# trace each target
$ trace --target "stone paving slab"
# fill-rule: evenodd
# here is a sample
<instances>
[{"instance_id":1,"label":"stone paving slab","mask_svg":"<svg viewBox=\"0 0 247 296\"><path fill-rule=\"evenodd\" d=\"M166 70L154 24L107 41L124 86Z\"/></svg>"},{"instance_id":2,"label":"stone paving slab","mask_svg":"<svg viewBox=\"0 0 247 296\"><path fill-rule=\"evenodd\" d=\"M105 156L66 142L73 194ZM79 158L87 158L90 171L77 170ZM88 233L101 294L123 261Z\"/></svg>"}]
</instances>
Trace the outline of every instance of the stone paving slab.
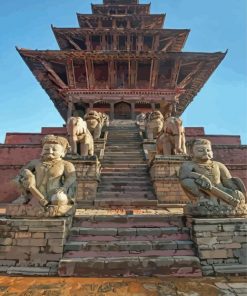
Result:
<instances>
[{"instance_id":1,"label":"stone paving slab","mask_svg":"<svg viewBox=\"0 0 247 296\"><path fill-rule=\"evenodd\" d=\"M230 277L226 278L222 277L215 278L211 277L199 278L200 279L191 278L181 279L146 278L140 277L135 279L121 278L112 279L108 278L103 279L93 278L84 279L80 278L34 277L14 277L2 276L0 279L0 296L45 296L49 295L56 296L139 296L218 296L242 296L247 295L247 277Z\"/></svg>"}]
</instances>

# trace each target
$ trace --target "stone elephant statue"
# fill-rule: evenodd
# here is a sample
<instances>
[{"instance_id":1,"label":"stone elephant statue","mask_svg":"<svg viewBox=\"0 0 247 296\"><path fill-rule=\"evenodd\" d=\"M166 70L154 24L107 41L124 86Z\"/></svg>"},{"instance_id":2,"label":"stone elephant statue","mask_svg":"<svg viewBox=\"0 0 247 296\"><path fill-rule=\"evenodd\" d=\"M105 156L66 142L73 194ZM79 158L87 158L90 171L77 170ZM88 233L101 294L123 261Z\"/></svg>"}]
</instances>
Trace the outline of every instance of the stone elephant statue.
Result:
<instances>
[{"instance_id":1,"label":"stone elephant statue","mask_svg":"<svg viewBox=\"0 0 247 296\"><path fill-rule=\"evenodd\" d=\"M188 154L187 153L185 143L185 131L182 122L183 121L179 118L170 116L165 120L164 124L163 131L158 137L156 143L156 148L157 154L166 155Z\"/></svg>"},{"instance_id":2,"label":"stone elephant statue","mask_svg":"<svg viewBox=\"0 0 247 296\"><path fill-rule=\"evenodd\" d=\"M102 131L102 128L104 124L104 120L101 112L98 112L94 110L91 110L85 114L84 119L86 122L89 130L93 136L93 139L99 139Z\"/></svg>"},{"instance_id":3,"label":"stone elephant statue","mask_svg":"<svg viewBox=\"0 0 247 296\"><path fill-rule=\"evenodd\" d=\"M146 134L148 139L151 140L156 139L159 133L162 131L164 122L164 118L160 111L157 110L152 112L147 116L146 115L145 126Z\"/></svg>"},{"instance_id":4,"label":"stone elephant statue","mask_svg":"<svg viewBox=\"0 0 247 296\"><path fill-rule=\"evenodd\" d=\"M67 130L69 138L69 142L71 147L71 152L74 154L79 154L82 156L94 155L94 143L93 138L90 132L87 127L87 123L80 117L70 117L67 123ZM76 144L79 144L79 152L78 149L78 145Z\"/></svg>"}]
</instances>

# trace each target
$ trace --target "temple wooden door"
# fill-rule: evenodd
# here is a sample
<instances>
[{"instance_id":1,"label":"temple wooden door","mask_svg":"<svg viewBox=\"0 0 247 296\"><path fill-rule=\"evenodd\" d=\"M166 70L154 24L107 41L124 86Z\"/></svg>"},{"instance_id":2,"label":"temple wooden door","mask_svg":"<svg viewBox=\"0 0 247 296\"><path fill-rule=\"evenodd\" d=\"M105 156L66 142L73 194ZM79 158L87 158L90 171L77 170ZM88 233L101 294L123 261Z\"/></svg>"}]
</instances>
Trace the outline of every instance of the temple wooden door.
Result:
<instances>
[{"instance_id":1,"label":"temple wooden door","mask_svg":"<svg viewBox=\"0 0 247 296\"><path fill-rule=\"evenodd\" d=\"M120 102L116 104L115 103L114 110L114 118L117 119L131 119L131 108L130 104L129 104L125 102Z\"/></svg>"}]
</instances>

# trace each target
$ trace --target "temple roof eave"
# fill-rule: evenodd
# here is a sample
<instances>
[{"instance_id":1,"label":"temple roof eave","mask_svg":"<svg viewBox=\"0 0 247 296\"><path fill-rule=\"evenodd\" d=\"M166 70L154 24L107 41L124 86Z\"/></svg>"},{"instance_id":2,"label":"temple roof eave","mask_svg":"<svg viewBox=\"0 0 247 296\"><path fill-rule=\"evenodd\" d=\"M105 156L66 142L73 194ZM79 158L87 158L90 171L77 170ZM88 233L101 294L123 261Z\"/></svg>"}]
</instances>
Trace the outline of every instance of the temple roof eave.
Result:
<instances>
[{"instance_id":1,"label":"temple roof eave","mask_svg":"<svg viewBox=\"0 0 247 296\"><path fill-rule=\"evenodd\" d=\"M69 60L77 57L79 58L92 59L93 57L92 53L85 53L78 51L44 51L21 49L17 49L20 54L28 66L42 86L48 94L63 117L66 118L66 102L64 97L70 90L69 86L54 82L49 80L49 76L45 68L45 63L50 61L64 64ZM181 115L186 108L192 101L195 96L200 90L221 61L224 57L226 53L219 52L213 53L199 53L181 52L169 53L150 54L150 59L159 58L176 58L184 63L189 64L197 62L197 67L200 63L204 66L198 68L196 74L196 78L193 78L188 87L186 86L185 92L181 92L179 99L179 104L177 110L178 115ZM137 92L145 94L151 92L149 95L168 92L164 89L140 90L142 89L128 89L123 91ZM100 92L120 92L123 90L105 89L98 90L84 89L80 90L83 94L89 92L93 95ZM133 54L132 58L137 59L137 55L140 60L147 56L144 54ZM101 55L100 56L104 61L108 58L113 59L110 55ZM123 54L123 58L128 59L129 53L127 55ZM119 53L115 55L118 61L120 57ZM174 89L170 89L170 91L174 91ZM74 89L73 91L79 91Z\"/></svg>"},{"instance_id":2,"label":"temple roof eave","mask_svg":"<svg viewBox=\"0 0 247 296\"><path fill-rule=\"evenodd\" d=\"M201 59L218 57L225 56L226 53L220 52L216 52L212 53L208 52L161 52L163 51L157 52L135 52L117 51L119 52L111 51L90 51L90 52L71 50L33 50L22 48L17 48L18 51L22 56L47 59L52 58L56 58L56 57L60 60L66 60L68 57L73 58L91 58L95 57L95 58L103 60L108 57L113 57L127 59L144 59L163 58L161 57L168 58L168 57L175 58L183 58L187 60L195 59L193 58Z\"/></svg>"},{"instance_id":3,"label":"temple roof eave","mask_svg":"<svg viewBox=\"0 0 247 296\"><path fill-rule=\"evenodd\" d=\"M68 42L68 38L72 37L76 37L78 38L93 34L113 34L122 35L120 34L126 35L126 32L120 31L116 29L100 29L78 28L57 28L52 26L52 30L59 46L61 50L65 50L68 48L63 44ZM144 34L144 30L147 35L151 35L153 36L157 34L161 37L167 37L165 38L173 37L177 39L173 41L173 46L170 47L172 51L180 51L183 47L191 30L187 29L145 29L147 30L141 29L129 29L128 32L130 34Z\"/></svg>"}]
</instances>

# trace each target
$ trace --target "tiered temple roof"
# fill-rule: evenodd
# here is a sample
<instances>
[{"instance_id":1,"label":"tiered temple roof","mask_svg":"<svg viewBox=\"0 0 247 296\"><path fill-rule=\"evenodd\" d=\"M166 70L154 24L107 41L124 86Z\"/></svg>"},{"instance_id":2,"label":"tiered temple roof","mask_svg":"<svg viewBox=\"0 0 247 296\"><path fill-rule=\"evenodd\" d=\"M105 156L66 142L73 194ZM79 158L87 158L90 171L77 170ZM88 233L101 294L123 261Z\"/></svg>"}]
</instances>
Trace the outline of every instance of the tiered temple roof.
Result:
<instances>
[{"instance_id":1,"label":"tiered temple roof","mask_svg":"<svg viewBox=\"0 0 247 296\"><path fill-rule=\"evenodd\" d=\"M49 96L62 116L65 120L77 106L93 108L97 103L109 104L109 112L112 118L114 117L114 105L124 101L131 106L132 118L135 114L135 104L140 103L148 104L153 108L165 109L168 105L176 103L177 107L176 111L179 116L190 103L224 57L225 53L220 52L212 53L181 52L190 31L186 29L167 29L163 27L165 14L150 14L150 4L139 4L139 1L131 0L105 0L102 4L92 5L92 14L77 14L80 28L58 28L52 27L55 36L61 50L36 50L18 49L20 54Z\"/></svg>"}]
</instances>

